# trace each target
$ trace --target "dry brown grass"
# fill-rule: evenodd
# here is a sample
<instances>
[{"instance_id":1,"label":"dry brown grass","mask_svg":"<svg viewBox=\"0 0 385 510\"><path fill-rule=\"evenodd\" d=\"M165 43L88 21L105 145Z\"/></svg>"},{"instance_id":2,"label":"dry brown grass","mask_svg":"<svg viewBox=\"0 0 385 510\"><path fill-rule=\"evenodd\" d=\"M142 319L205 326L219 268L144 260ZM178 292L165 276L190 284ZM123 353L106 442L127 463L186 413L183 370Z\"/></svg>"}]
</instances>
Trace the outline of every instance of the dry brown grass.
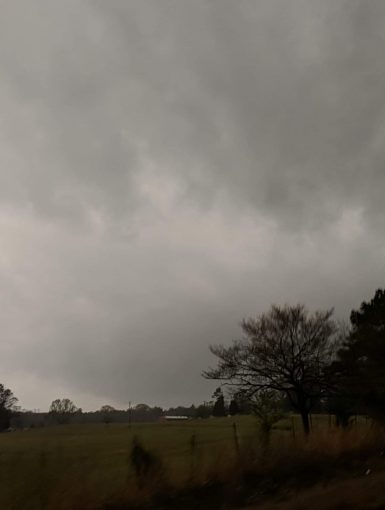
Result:
<instances>
[{"instance_id":1,"label":"dry brown grass","mask_svg":"<svg viewBox=\"0 0 385 510\"><path fill-rule=\"evenodd\" d=\"M121 510L131 508L202 508L208 509L231 508L251 505L263 509L301 510L309 508L321 508L319 493L330 495L323 502L322 509L371 508L382 503L381 483L385 481L385 462L381 454L384 446L383 432L372 427L357 427L351 430L323 429L307 439L298 437L294 440L286 434L276 436L270 447L266 449L244 444L237 456L233 448L225 449L213 459L211 465L195 475L188 485L183 487L175 487L171 483L154 486L130 487L116 499L103 507L109 510ZM368 469L372 470L370 475L365 474ZM286 500L277 504L277 499ZM362 506L354 506L356 501Z\"/></svg>"},{"instance_id":2,"label":"dry brown grass","mask_svg":"<svg viewBox=\"0 0 385 510\"><path fill-rule=\"evenodd\" d=\"M334 483L341 483L339 491L347 494L341 498L347 500L354 493L349 488L349 480L363 480L360 494L369 491L367 484L381 472L383 459L379 454L385 446L385 437L382 430L377 430L361 419L348 431L334 429L326 417L318 416L314 418L314 431L307 440L300 434L299 422L294 433L290 426L295 419L280 423L274 432L268 449L258 446L258 430L255 421L247 417L238 420L239 450L234 438L232 420L222 419L166 426L157 424L134 427L146 449L160 457L163 470L145 480L137 480L130 464L131 432L125 427L67 427L0 436L0 508L12 508L16 510L111 510L146 509L213 509L271 504L284 497L287 504L303 504L299 498L312 498L310 490L314 490L313 498L326 487L331 491ZM198 436L197 448L191 449L191 435L193 431ZM376 475L366 481L364 474L369 467ZM373 470L373 462L379 463Z\"/></svg>"},{"instance_id":3,"label":"dry brown grass","mask_svg":"<svg viewBox=\"0 0 385 510\"><path fill-rule=\"evenodd\" d=\"M318 484L311 488L298 491L290 491L280 496L283 501L269 504L264 504L253 507L249 507L248 510L306 510L310 509L315 510L385 510L385 472L383 468L377 472L372 472L368 475L364 474L347 480L335 480L327 484Z\"/></svg>"}]
</instances>

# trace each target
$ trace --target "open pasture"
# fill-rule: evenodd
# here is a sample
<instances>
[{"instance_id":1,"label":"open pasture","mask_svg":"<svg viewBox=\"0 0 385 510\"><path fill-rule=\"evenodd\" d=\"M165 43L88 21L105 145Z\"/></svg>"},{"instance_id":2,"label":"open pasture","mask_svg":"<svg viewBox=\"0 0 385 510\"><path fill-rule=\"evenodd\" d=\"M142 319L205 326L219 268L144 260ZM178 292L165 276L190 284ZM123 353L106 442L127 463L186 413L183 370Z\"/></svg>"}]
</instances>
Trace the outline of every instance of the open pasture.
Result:
<instances>
[{"instance_id":1,"label":"open pasture","mask_svg":"<svg viewBox=\"0 0 385 510\"><path fill-rule=\"evenodd\" d=\"M27 509L52 508L66 508L65 502L73 498L75 489L80 493L98 492L98 496L103 498L120 490L134 476L130 464L130 452L133 436L138 436L144 446L160 456L170 477L177 482L182 482L190 476L191 470L206 467L234 449L234 434L233 423L237 423L237 432L240 442L250 441L257 436L257 421L250 417L239 417L235 419L215 419L165 423L90 425L70 425L20 431L0 435L0 508Z\"/></svg>"},{"instance_id":2,"label":"open pasture","mask_svg":"<svg viewBox=\"0 0 385 510\"><path fill-rule=\"evenodd\" d=\"M258 426L255 417L243 417L165 423L90 425L70 425L27 430L0 435L0 508L23 510L82 508L91 508L92 502L107 500L133 482L134 475L130 463L130 451L133 437L138 436L145 447L159 455L164 465L168 479L176 486L184 484L190 477L202 477L206 471L215 466L220 466L231 461L236 456L237 444L245 450L258 443ZM296 417L280 422L273 432L272 442L275 448L284 442L302 442L300 419ZM314 433L327 429L329 425L328 417L313 418ZM236 423L236 438L233 430ZM293 422L295 427L294 435L292 428Z\"/></svg>"}]
</instances>

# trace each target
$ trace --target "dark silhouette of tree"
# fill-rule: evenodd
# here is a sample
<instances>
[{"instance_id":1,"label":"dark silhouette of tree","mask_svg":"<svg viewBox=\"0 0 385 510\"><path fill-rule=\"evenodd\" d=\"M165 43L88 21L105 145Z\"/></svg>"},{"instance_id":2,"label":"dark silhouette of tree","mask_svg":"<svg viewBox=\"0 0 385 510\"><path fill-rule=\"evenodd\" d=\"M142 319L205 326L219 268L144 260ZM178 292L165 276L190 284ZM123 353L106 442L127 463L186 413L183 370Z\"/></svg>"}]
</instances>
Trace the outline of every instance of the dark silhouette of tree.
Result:
<instances>
[{"instance_id":1,"label":"dark silhouette of tree","mask_svg":"<svg viewBox=\"0 0 385 510\"><path fill-rule=\"evenodd\" d=\"M373 418L381 422L385 421L385 290L378 289L370 302L363 302L358 310L353 310L350 317L351 329L342 347L338 352L337 360L332 364L332 372L337 381L337 393L334 398L345 416L355 413L367 413Z\"/></svg>"},{"instance_id":2,"label":"dark silhouette of tree","mask_svg":"<svg viewBox=\"0 0 385 510\"><path fill-rule=\"evenodd\" d=\"M10 420L12 416L16 410L16 404L18 400L10 389L6 388L3 384L0 384L0 431L8 429L10 425Z\"/></svg>"},{"instance_id":3,"label":"dark silhouette of tree","mask_svg":"<svg viewBox=\"0 0 385 510\"><path fill-rule=\"evenodd\" d=\"M142 403L135 405L134 409L139 412L148 412L152 409L151 408L149 405Z\"/></svg>"},{"instance_id":4,"label":"dark silhouette of tree","mask_svg":"<svg viewBox=\"0 0 385 510\"><path fill-rule=\"evenodd\" d=\"M236 415L240 413L240 410L237 402L235 398L231 399L229 407L229 414L232 416Z\"/></svg>"},{"instance_id":5,"label":"dark silhouette of tree","mask_svg":"<svg viewBox=\"0 0 385 510\"><path fill-rule=\"evenodd\" d=\"M188 407L182 406L178 406L174 408L170 408L164 411L164 414L168 416L187 416L191 418L197 417L196 416L196 414L197 410L195 406L196 405L192 405Z\"/></svg>"},{"instance_id":6,"label":"dark silhouette of tree","mask_svg":"<svg viewBox=\"0 0 385 510\"><path fill-rule=\"evenodd\" d=\"M80 411L70 399L65 398L63 399L57 399L52 402L50 406L49 413L56 421L60 424L68 423L71 417Z\"/></svg>"},{"instance_id":7,"label":"dark silhouette of tree","mask_svg":"<svg viewBox=\"0 0 385 510\"><path fill-rule=\"evenodd\" d=\"M104 423L107 424L111 423L113 420L113 415L116 410L115 409L115 408L109 405L103 405L100 409L101 415L102 413L102 418Z\"/></svg>"},{"instance_id":8,"label":"dark silhouette of tree","mask_svg":"<svg viewBox=\"0 0 385 510\"><path fill-rule=\"evenodd\" d=\"M218 366L203 373L206 378L224 381L239 391L250 400L261 391L272 390L287 397L293 409L300 413L305 434L310 432L309 414L313 407L331 388L325 368L330 364L334 352L337 328L332 318L333 311L318 311L310 315L302 305L290 306L272 306L270 311L257 317L243 320L241 324L244 335L242 340L233 342L231 347L211 346L210 350L218 359Z\"/></svg>"},{"instance_id":9,"label":"dark silhouette of tree","mask_svg":"<svg viewBox=\"0 0 385 510\"><path fill-rule=\"evenodd\" d=\"M226 412L224 396L222 391L220 387L215 390L213 397L215 400L213 410L213 416L217 417L221 417L226 416Z\"/></svg>"},{"instance_id":10,"label":"dark silhouette of tree","mask_svg":"<svg viewBox=\"0 0 385 510\"><path fill-rule=\"evenodd\" d=\"M196 417L205 419L210 417L213 413L213 405L210 403L206 403L199 405L196 409Z\"/></svg>"},{"instance_id":11,"label":"dark silhouette of tree","mask_svg":"<svg viewBox=\"0 0 385 510\"><path fill-rule=\"evenodd\" d=\"M158 419L162 416L164 415L164 409L158 406L154 406L151 410L152 416L153 414L154 419Z\"/></svg>"}]
</instances>

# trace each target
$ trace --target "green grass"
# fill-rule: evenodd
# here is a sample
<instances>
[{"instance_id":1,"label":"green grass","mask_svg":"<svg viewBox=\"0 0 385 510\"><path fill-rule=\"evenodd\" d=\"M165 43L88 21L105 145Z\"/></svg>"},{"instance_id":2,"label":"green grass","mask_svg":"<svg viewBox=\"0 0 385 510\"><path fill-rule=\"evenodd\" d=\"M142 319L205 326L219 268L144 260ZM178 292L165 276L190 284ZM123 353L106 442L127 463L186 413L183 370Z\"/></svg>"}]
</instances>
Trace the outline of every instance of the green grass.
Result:
<instances>
[{"instance_id":1,"label":"green grass","mask_svg":"<svg viewBox=\"0 0 385 510\"><path fill-rule=\"evenodd\" d=\"M133 476L129 461L130 448L133 436L137 434L145 447L159 454L170 477L177 482L184 483L191 474L192 469L200 471L235 451L234 437L232 424L236 422L240 443L254 440L257 435L257 422L252 416L220 419L196 420L180 423L132 424L131 428L127 424L91 425L71 425L29 430L0 435L0 508L10 508L24 510L45 508L65 508L66 501L73 497L74 488L83 493L93 492L97 499L102 499L121 490ZM196 438L195 452L191 452L191 438L194 433ZM56 500L61 503L54 506L52 502Z\"/></svg>"}]
</instances>

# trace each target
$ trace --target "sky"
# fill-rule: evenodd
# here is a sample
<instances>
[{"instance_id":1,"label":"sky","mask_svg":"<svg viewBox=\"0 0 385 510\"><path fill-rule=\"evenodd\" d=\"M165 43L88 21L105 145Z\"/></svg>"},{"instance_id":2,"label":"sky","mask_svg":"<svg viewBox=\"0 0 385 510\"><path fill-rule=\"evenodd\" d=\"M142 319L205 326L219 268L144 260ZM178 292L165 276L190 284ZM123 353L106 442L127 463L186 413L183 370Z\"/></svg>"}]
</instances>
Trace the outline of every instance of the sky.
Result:
<instances>
[{"instance_id":1,"label":"sky","mask_svg":"<svg viewBox=\"0 0 385 510\"><path fill-rule=\"evenodd\" d=\"M0 0L0 381L13 390L23 408L47 410L52 399L67 397L87 411L107 404L127 409L129 402L168 406L209 400L216 384L201 377L201 372L216 363L208 346L240 338L240 319L268 311L271 304L305 304L310 311L334 307L336 318L343 319L384 284L385 238L385 31L385 3L381 0L129 0Z\"/></svg>"}]
</instances>

